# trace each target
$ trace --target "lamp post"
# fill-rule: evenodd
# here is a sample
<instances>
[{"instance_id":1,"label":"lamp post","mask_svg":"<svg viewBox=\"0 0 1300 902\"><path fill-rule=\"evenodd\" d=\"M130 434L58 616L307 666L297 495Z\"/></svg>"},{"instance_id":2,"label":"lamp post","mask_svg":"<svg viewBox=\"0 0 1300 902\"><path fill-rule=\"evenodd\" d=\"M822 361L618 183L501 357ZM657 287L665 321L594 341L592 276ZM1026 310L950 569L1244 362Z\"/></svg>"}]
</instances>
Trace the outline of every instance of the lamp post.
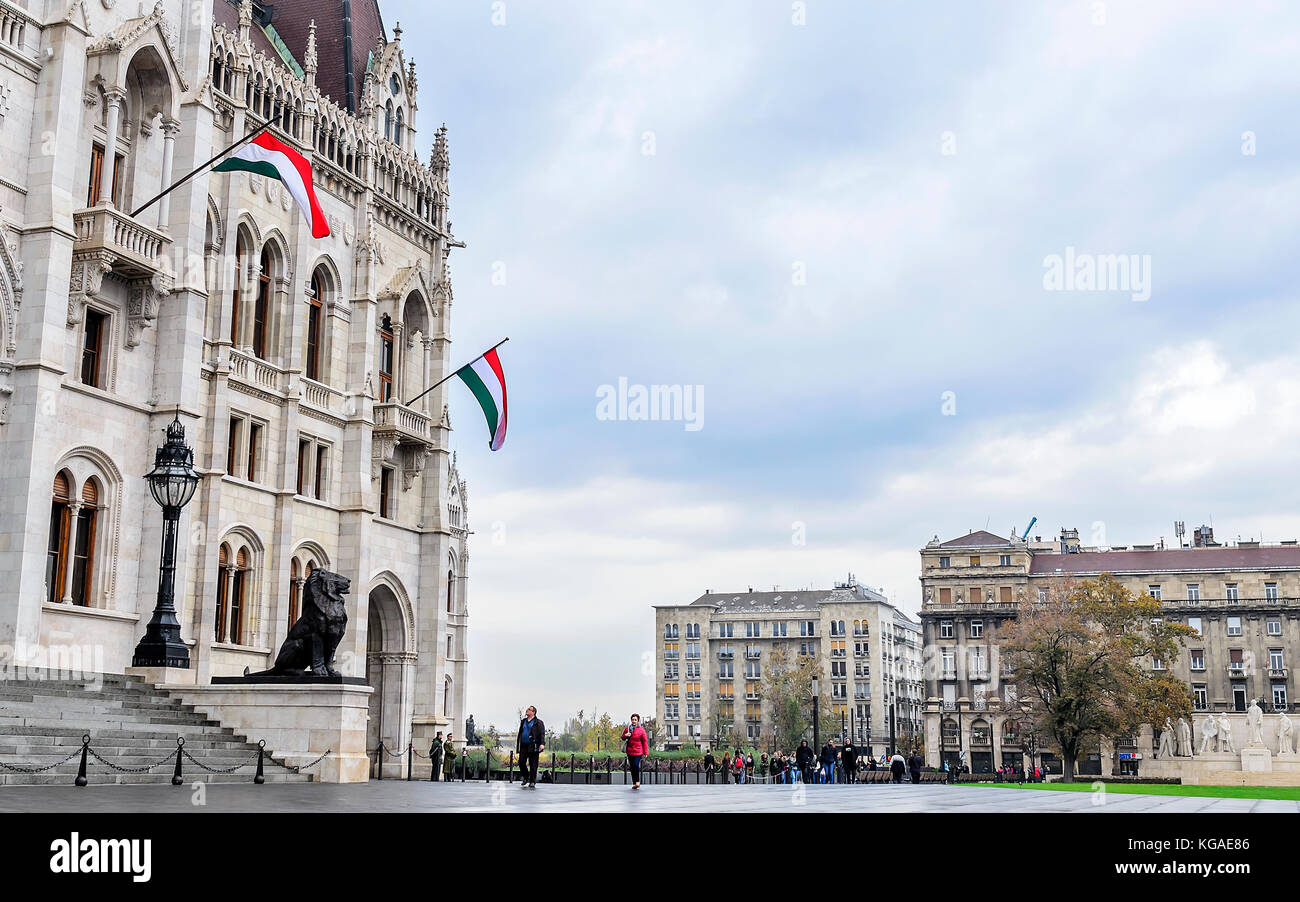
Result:
<instances>
[{"instance_id":1,"label":"lamp post","mask_svg":"<svg viewBox=\"0 0 1300 902\"><path fill-rule=\"evenodd\" d=\"M164 520L159 585L154 612L144 635L134 651L133 666L189 668L189 652L181 638L174 600L175 561L178 526L181 510L193 497L199 477L193 466L193 451L185 443L185 431L178 415L167 428L165 444L156 450L154 470L146 475L152 496L162 508Z\"/></svg>"},{"instance_id":2,"label":"lamp post","mask_svg":"<svg viewBox=\"0 0 1300 902\"><path fill-rule=\"evenodd\" d=\"M819 683L818 678L814 677L811 684L813 708L814 749L820 750L819 731Z\"/></svg>"}]
</instances>

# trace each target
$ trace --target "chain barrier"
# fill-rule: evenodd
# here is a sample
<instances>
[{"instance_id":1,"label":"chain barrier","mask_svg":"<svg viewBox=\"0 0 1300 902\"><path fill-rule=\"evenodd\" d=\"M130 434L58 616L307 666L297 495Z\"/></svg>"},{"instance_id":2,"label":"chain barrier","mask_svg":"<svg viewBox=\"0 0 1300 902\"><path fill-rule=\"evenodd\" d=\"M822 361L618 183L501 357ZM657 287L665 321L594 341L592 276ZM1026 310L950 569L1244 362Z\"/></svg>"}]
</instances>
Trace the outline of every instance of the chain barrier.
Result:
<instances>
[{"instance_id":1,"label":"chain barrier","mask_svg":"<svg viewBox=\"0 0 1300 902\"><path fill-rule=\"evenodd\" d=\"M82 737L81 745L62 759L44 766L27 766L0 762L0 772L28 775L46 774L82 755L83 760L76 781L77 786L86 786L85 771L85 758L89 756L115 773L135 775L143 774L174 760L177 766L176 774L180 775L180 762L182 757L209 774L228 775L248 765L264 753L265 741L260 741L257 748L244 759L231 767L223 768L212 767L195 758L185 747L184 737L177 737L177 748L157 760L141 766L128 766L119 764L105 757L91 747L89 733ZM297 774L314 767L331 754L332 750L328 751L309 763L292 767L279 765ZM261 764L259 760L258 774L254 782L261 782ZM173 784L178 779L174 775Z\"/></svg>"},{"instance_id":2,"label":"chain barrier","mask_svg":"<svg viewBox=\"0 0 1300 902\"><path fill-rule=\"evenodd\" d=\"M212 768L204 764L195 758L187 751L181 748L180 752L184 757L204 771L215 774L230 774L253 761L259 755L260 750L254 751L245 759L241 762L229 768Z\"/></svg>"},{"instance_id":3,"label":"chain barrier","mask_svg":"<svg viewBox=\"0 0 1300 902\"><path fill-rule=\"evenodd\" d=\"M73 759L81 754L81 748L77 748L76 750L60 761L41 767L24 767L16 765L9 765L0 761L0 769L14 773L27 774L40 774L51 770Z\"/></svg>"},{"instance_id":4,"label":"chain barrier","mask_svg":"<svg viewBox=\"0 0 1300 902\"><path fill-rule=\"evenodd\" d=\"M299 773L304 770L311 768L318 764L331 754L333 750L326 750L328 751L310 763L293 767L294 773Z\"/></svg>"},{"instance_id":5,"label":"chain barrier","mask_svg":"<svg viewBox=\"0 0 1300 902\"><path fill-rule=\"evenodd\" d=\"M174 751L157 761L141 767L130 767L118 765L104 758L92 748L88 748L89 754L102 764L117 772L129 774L143 774L164 763L172 760L178 752Z\"/></svg>"}]
</instances>

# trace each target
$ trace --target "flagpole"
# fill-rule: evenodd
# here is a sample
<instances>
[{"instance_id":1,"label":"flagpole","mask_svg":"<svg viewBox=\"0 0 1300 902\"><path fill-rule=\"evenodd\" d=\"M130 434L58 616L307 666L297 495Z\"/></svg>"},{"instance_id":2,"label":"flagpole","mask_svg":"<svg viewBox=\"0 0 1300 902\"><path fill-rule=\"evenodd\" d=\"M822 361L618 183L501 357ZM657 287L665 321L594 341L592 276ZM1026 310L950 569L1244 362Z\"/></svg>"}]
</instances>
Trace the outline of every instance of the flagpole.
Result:
<instances>
[{"instance_id":1,"label":"flagpole","mask_svg":"<svg viewBox=\"0 0 1300 902\"><path fill-rule=\"evenodd\" d=\"M430 386L418 395L406 402L404 406L409 406L454 376L465 366L462 366L434 384ZM471 360L467 365L471 364L502 345L510 339L507 337Z\"/></svg>"},{"instance_id":2,"label":"flagpole","mask_svg":"<svg viewBox=\"0 0 1300 902\"><path fill-rule=\"evenodd\" d=\"M206 162L146 202L130 214L132 218L136 217L144 210L187 181L210 167L222 157L251 140L265 130L272 124L272 120L268 120L237 142L218 153Z\"/></svg>"}]
</instances>

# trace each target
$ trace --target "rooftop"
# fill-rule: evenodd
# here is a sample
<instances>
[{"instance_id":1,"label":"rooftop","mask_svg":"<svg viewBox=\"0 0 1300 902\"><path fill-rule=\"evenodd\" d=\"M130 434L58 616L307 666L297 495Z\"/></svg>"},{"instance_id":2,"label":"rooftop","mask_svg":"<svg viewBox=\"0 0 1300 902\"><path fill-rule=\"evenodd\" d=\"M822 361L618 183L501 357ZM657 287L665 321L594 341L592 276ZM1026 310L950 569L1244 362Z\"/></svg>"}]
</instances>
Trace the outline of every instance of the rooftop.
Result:
<instances>
[{"instance_id":1,"label":"rooftop","mask_svg":"<svg viewBox=\"0 0 1300 902\"><path fill-rule=\"evenodd\" d=\"M1300 547L1294 544L1272 545L1258 545L1252 543L1244 545L1156 550L1095 550L1072 553L1034 553L1029 574L1049 576L1058 573L1076 575L1090 575L1108 572L1115 574L1136 574L1170 572L1212 572L1234 570L1281 570L1300 569Z\"/></svg>"}]
</instances>

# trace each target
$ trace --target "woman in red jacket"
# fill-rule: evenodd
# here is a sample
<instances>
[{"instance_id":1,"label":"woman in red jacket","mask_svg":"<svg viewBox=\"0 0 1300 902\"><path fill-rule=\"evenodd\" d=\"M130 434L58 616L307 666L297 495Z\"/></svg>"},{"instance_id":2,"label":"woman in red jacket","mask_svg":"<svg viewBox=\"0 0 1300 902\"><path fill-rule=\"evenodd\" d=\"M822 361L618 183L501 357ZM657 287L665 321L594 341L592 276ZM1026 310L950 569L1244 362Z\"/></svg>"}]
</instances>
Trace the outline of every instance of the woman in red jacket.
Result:
<instances>
[{"instance_id":1,"label":"woman in red jacket","mask_svg":"<svg viewBox=\"0 0 1300 902\"><path fill-rule=\"evenodd\" d=\"M634 713L630 719L630 725L625 728L622 734L622 739L625 744L625 750L633 780L633 789L639 789L641 778L641 766L643 758L648 754L649 748L648 737L644 729L640 724L639 715Z\"/></svg>"}]
</instances>

